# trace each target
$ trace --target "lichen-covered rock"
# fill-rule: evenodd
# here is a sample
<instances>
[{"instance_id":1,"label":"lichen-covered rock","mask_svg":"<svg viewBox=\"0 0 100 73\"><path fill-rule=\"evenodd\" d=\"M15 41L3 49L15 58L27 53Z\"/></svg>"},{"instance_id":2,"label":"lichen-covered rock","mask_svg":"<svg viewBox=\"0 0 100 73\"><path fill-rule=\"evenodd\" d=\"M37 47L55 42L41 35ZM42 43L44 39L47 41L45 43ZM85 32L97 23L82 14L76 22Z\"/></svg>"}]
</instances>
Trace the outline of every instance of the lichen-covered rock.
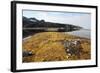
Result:
<instances>
[{"instance_id":1,"label":"lichen-covered rock","mask_svg":"<svg viewBox=\"0 0 100 73\"><path fill-rule=\"evenodd\" d=\"M91 49L90 45L91 47L90 41L89 39L81 38L73 35L67 34L66 34L63 32L41 32L33 35L29 38L23 41L23 50L30 51L32 52L30 53L34 54L28 57L23 57L23 62L37 62L52 61L62 61L67 60L65 61L70 60L81 60L90 59L91 56L90 51L91 53ZM70 41L69 43L70 45L71 46L66 46L67 43L65 45L65 42L67 42L69 41ZM68 50L70 48L72 47L71 51L70 52L66 52L66 50ZM77 40L78 38L78 41L81 42L75 45L75 43Z\"/></svg>"}]
</instances>

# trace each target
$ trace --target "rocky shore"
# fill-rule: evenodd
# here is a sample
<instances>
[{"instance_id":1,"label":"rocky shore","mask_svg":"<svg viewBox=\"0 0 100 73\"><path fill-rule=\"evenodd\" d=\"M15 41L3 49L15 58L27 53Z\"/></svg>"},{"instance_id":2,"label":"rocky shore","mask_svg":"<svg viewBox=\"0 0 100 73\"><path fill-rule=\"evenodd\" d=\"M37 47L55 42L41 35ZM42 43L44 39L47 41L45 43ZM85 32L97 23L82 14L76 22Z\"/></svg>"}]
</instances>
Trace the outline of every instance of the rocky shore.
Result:
<instances>
[{"instance_id":1,"label":"rocky shore","mask_svg":"<svg viewBox=\"0 0 100 73\"><path fill-rule=\"evenodd\" d=\"M91 59L91 44L90 39L83 38L73 35L67 34L66 32L66 34L63 32L41 32L33 35L29 38L24 40L22 45L23 49L23 54L24 52L23 59L22 57L23 62L38 62L53 61L63 61L78 60L84 60Z\"/></svg>"}]
</instances>

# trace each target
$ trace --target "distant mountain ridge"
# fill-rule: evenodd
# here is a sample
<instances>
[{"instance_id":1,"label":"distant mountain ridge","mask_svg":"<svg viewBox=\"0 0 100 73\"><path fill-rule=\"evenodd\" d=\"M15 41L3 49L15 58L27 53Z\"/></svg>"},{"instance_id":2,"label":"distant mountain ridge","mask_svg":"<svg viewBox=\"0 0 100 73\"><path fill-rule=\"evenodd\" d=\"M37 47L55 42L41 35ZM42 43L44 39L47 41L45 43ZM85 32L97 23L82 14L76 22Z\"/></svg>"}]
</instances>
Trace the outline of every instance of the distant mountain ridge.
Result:
<instances>
[{"instance_id":1,"label":"distant mountain ridge","mask_svg":"<svg viewBox=\"0 0 100 73\"><path fill-rule=\"evenodd\" d=\"M77 26L69 24L64 24L51 22L47 22L44 20L39 20L35 18L28 18L24 16L23 17L23 35L35 33L33 32L41 32L48 31L46 32L51 31L55 31L64 32L68 32L78 30L82 28L82 27Z\"/></svg>"},{"instance_id":2,"label":"distant mountain ridge","mask_svg":"<svg viewBox=\"0 0 100 73\"><path fill-rule=\"evenodd\" d=\"M48 28L53 27L68 27L66 26L74 27L81 28L81 27L69 24L64 24L51 22L47 22L44 20L39 20L35 18L28 18L23 16L23 27L50 27Z\"/></svg>"}]
</instances>

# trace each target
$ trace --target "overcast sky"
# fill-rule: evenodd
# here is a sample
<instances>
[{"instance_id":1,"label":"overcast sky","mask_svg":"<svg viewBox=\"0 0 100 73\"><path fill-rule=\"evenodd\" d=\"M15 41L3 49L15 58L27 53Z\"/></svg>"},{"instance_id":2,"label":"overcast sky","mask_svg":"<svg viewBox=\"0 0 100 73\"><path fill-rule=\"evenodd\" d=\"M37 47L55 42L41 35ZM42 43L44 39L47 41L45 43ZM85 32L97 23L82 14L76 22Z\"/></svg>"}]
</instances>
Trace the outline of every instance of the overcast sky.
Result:
<instances>
[{"instance_id":1,"label":"overcast sky","mask_svg":"<svg viewBox=\"0 0 100 73\"><path fill-rule=\"evenodd\" d=\"M30 18L33 17L39 20L43 20L51 22L61 23L68 24L77 25L82 27L86 29L90 29L91 27L91 14L89 13L82 13L68 12L57 12L43 11L36 11L24 10L23 12L23 16Z\"/></svg>"}]
</instances>

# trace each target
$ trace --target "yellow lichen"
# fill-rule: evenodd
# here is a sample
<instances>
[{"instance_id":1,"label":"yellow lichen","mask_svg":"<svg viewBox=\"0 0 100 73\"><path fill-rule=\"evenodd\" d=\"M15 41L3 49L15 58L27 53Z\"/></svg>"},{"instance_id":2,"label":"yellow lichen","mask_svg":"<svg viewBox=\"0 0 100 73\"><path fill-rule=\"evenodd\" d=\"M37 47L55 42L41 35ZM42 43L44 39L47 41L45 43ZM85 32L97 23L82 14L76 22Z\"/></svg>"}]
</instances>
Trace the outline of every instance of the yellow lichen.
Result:
<instances>
[{"instance_id":1,"label":"yellow lichen","mask_svg":"<svg viewBox=\"0 0 100 73\"><path fill-rule=\"evenodd\" d=\"M23 62L36 62L51 61L58 61L71 60L75 60L86 59L90 59L91 56L90 55L91 48L90 45L91 47L90 41L89 39L81 38L73 35L62 33L64 32L39 32L41 33L37 33L33 35L31 35L33 36L23 41L22 48L23 46L23 50L30 51L34 54L34 55L26 57L23 57ZM82 40L79 42L81 42L82 52L80 54L80 58L76 57L78 56L76 55L69 56L66 52L65 49L66 49L62 43L61 41L65 41L69 40L67 41L73 41L77 39L78 39Z\"/></svg>"}]
</instances>

